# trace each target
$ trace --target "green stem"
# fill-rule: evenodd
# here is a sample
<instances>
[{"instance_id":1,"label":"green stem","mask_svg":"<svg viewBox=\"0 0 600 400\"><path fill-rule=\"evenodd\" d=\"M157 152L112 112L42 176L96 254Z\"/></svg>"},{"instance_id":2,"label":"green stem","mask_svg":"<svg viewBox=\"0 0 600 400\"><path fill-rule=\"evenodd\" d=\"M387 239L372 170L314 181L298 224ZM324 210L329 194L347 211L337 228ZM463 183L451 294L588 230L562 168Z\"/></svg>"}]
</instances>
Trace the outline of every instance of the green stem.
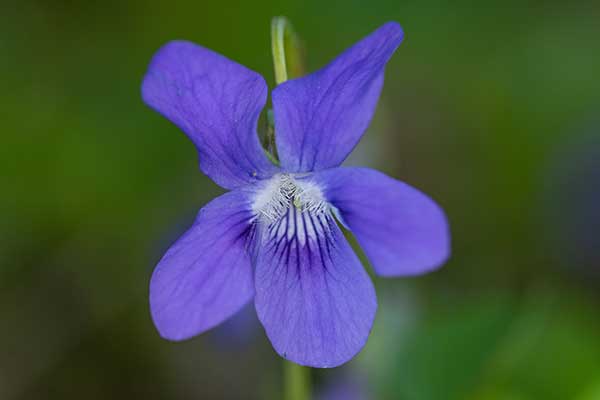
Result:
<instances>
[{"instance_id":1,"label":"green stem","mask_svg":"<svg viewBox=\"0 0 600 400\"><path fill-rule=\"evenodd\" d=\"M298 77L303 75L305 71L304 64L304 52L300 41L288 19L280 16L272 18L271 27L271 42L275 80L277 86L289 79ZM270 114L268 120L268 126L266 138L266 146L269 153L271 161L278 165L278 156L276 151L274 127L272 114Z\"/></svg>"},{"instance_id":2,"label":"green stem","mask_svg":"<svg viewBox=\"0 0 600 400\"><path fill-rule=\"evenodd\" d=\"M291 23L287 18L281 16L272 18L271 27L271 32L272 52L275 74L276 85L282 83L289 79L295 78L301 76L305 73L303 46L299 38L296 34Z\"/></svg>"},{"instance_id":3,"label":"green stem","mask_svg":"<svg viewBox=\"0 0 600 400\"><path fill-rule=\"evenodd\" d=\"M310 400L310 369L299 365L289 361L284 361L285 400Z\"/></svg>"},{"instance_id":4,"label":"green stem","mask_svg":"<svg viewBox=\"0 0 600 400\"><path fill-rule=\"evenodd\" d=\"M285 54L285 34L287 23L287 19L284 17L273 17L271 24L271 36L272 52L276 84L279 84L287 80L287 66Z\"/></svg>"}]
</instances>

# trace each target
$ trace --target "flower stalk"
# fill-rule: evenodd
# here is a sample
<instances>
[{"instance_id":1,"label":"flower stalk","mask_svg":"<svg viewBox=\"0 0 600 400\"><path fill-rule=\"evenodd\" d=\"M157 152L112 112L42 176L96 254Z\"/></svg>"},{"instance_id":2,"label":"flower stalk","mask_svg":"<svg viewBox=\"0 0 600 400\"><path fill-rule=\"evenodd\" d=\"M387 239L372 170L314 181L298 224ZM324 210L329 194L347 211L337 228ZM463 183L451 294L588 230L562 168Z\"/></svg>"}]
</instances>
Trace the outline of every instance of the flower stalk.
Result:
<instances>
[{"instance_id":1,"label":"flower stalk","mask_svg":"<svg viewBox=\"0 0 600 400\"><path fill-rule=\"evenodd\" d=\"M304 60L304 53L302 45L291 24L287 18L281 16L272 18L271 29L272 52L274 67L276 84L279 85L287 80L301 76L305 73Z\"/></svg>"},{"instance_id":2,"label":"flower stalk","mask_svg":"<svg viewBox=\"0 0 600 400\"><path fill-rule=\"evenodd\" d=\"M284 366L285 400L310 400L310 369L284 359Z\"/></svg>"},{"instance_id":3,"label":"flower stalk","mask_svg":"<svg viewBox=\"0 0 600 400\"><path fill-rule=\"evenodd\" d=\"M301 76L305 73L304 56L303 47L291 24L287 18L281 16L272 18L271 27L271 43L274 71L276 86L288 80ZM279 165L279 161L275 141L275 132L272 113L270 109L267 118L267 128L266 139L267 155L274 164Z\"/></svg>"}]
</instances>

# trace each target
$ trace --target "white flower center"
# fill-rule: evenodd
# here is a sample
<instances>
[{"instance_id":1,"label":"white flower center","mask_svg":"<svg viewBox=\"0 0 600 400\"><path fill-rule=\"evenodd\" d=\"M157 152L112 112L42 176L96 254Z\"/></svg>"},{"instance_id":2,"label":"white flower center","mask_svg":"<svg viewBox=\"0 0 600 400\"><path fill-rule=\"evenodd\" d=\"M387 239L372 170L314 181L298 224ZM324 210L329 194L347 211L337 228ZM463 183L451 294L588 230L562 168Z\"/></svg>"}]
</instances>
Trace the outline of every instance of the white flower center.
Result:
<instances>
[{"instance_id":1,"label":"white flower center","mask_svg":"<svg viewBox=\"0 0 600 400\"><path fill-rule=\"evenodd\" d=\"M333 222L332 213L336 211L326 200L319 186L306 179L307 175L295 174L278 174L266 181L257 193L252 206L258 221L261 225L266 238L274 243L281 243L282 239L288 245L294 244L304 246L310 241L318 241L327 236Z\"/></svg>"},{"instance_id":2,"label":"white flower center","mask_svg":"<svg viewBox=\"0 0 600 400\"><path fill-rule=\"evenodd\" d=\"M276 174L258 191L252 206L253 210L258 217L265 220L269 224L275 222L287 213L293 207L300 213L310 213L317 218L322 214L328 213L330 207L324 197L320 188L314 183L303 180L297 179L291 174Z\"/></svg>"}]
</instances>

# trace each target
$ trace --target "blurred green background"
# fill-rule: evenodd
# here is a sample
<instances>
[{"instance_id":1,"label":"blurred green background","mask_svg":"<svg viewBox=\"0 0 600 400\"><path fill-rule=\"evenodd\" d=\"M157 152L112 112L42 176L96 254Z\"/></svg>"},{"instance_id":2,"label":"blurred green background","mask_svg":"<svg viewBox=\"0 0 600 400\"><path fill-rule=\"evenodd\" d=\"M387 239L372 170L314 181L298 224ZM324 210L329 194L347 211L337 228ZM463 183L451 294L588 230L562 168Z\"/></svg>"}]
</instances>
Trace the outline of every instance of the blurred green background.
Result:
<instances>
[{"instance_id":1,"label":"blurred green background","mask_svg":"<svg viewBox=\"0 0 600 400\"><path fill-rule=\"evenodd\" d=\"M443 269L423 277L389 280L374 278L380 305L373 333L360 355L340 369L313 371L315 397L333 400L349 382L361 389L349 391L356 399L600 400L600 4L596 1L403 1L314 1L182 2L137 0L92 2L52 1L1 2L0 11L0 129L0 399L279 399L282 392L282 361L271 348L251 308L223 327L178 345L159 339L149 316L146 294L151 271L169 244L190 225L198 208L222 191L198 170L195 148L177 128L141 103L140 82L153 52L170 39L194 40L259 72L273 85L268 24L272 15L288 15L306 44L311 70L324 65L341 51L389 19L401 22L407 36L386 70L386 83L374 122L348 163L376 167L427 192L443 206L451 222L454 255Z\"/></svg>"}]
</instances>

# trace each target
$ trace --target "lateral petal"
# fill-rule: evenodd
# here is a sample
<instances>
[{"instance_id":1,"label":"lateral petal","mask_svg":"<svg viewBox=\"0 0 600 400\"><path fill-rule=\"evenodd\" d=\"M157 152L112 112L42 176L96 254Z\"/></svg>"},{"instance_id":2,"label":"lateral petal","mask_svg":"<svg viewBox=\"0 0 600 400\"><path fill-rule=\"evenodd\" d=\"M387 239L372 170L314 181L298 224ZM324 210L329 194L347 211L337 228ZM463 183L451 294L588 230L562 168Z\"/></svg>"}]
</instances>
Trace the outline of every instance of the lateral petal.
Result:
<instances>
[{"instance_id":1,"label":"lateral petal","mask_svg":"<svg viewBox=\"0 0 600 400\"><path fill-rule=\"evenodd\" d=\"M352 231L378 274L384 276L394 276L417 275L433 270L443 265L450 253L450 235L447 220L443 211L434 201L417 189L377 171L366 168L342 167L316 173L312 178L322 189L326 198L337 208L345 225Z\"/></svg>"},{"instance_id":2,"label":"lateral petal","mask_svg":"<svg viewBox=\"0 0 600 400\"><path fill-rule=\"evenodd\" d=\"M171 340L183 340L203 332L217 325L235 313L252 298L254 291L251 261L248 249L253 231L251 220L253 218L247 194L241 191L232 191L217 198L201 209L192 227L168 250L155 269L150 282L150 306L152 318L161 336Z\"/></svg>"}]
</instances>

